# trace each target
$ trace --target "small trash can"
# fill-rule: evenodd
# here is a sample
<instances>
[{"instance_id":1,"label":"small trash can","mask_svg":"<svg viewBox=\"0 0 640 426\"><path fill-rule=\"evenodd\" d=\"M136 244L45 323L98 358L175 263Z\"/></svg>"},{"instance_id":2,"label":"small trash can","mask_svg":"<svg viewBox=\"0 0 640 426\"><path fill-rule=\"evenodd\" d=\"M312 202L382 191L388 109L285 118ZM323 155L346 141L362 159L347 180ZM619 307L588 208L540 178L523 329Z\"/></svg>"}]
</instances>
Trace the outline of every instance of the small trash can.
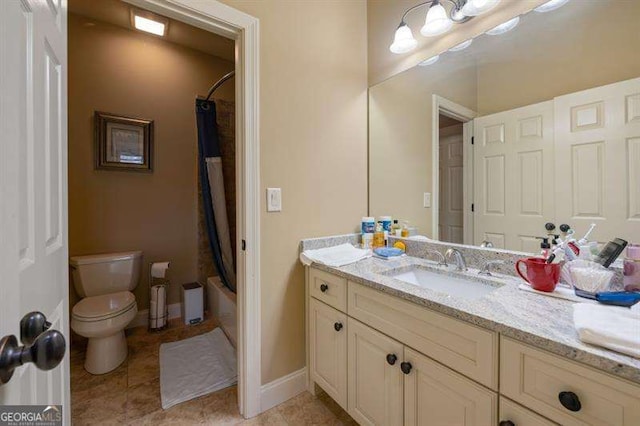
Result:
<instances>
[{"instance_id":1,"label":"small trash can","mask_svg":"<svg viewBox=\"0 0 640 426\"><path fill-rule=\"evenodd\" d=\"M182 284L182 310L184 320L184 324L189 325L196 324L202 322L204 318L203 315L203 286L195 281L191 283Z\"/></svg>"}]
</instances>

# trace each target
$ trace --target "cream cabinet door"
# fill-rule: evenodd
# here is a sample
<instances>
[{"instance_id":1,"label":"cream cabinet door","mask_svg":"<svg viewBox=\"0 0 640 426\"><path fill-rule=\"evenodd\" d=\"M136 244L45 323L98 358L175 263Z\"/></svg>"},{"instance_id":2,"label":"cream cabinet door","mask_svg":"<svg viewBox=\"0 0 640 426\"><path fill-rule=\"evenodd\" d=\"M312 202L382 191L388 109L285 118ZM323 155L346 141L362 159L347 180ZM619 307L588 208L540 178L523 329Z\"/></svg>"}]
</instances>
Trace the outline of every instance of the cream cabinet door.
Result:
<instances>
[{"instance_id":1,"label":"cream cabinet door","mask_svg":"<svg viewBox=\"0 0 640 426\"><path fill-rule=\"evenodd\" d=\"M432 426L484 426L497 424L497 395L493 392L458 374L440 364L409 348L405 347L404 352L404 361L401 367L405 374L404 381L404 425L409 426L419 425Z\"/></svg>"},{"instance_id":2,"label":"cream cabinet door","mask_svg":"<svg viewBox=\"0 0 640 426\"><path fill-rule=\"evenodd\" d=\"M311 379L315 382L333 399L344 409L347 410L347 316L323 303L311 298L309 315L310 327L310 351Z\"/></svg>"},{"instance_id":3,"label":"cream cabinet door","mask_svg":"<svg viewBox=\"0 0 640 426\"><path fill-rule=\"evenodd\" d=\"M349 317L348 328L348 356L349 386L348 411L352 418L362 425L381 425L390 426L401 425L403 421L403 375L400 369L400 365L402 361L403 345L392 339Z\"/></svg>"}]
</instances>

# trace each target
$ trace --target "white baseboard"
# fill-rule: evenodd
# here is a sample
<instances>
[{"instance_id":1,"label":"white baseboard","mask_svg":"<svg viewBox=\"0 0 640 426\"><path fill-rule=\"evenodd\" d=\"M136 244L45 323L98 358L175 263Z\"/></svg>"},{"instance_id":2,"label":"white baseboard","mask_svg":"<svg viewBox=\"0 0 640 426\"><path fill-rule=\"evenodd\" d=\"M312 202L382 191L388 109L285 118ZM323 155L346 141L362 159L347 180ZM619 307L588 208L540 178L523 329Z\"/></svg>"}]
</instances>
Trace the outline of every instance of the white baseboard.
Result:
<instances>
[{"instance_id":1,"label":"white baseboard","mask_svg":"<svg viewBox=\"0 0 640 426\"><path fill-rule=\"evenodd\" d=\"M136 316L132 322L126 327L127 329L132 328L144 326L148 326L149 316L149 310L145 309L138 312ZM172 319L181 317L181 303L176 303L168 305L168 318Z\"/></svg>"},{"instance_id":2,"label":"white baseboard","mask_svg":"<svg viewBox=\"0 0 640 426\"><path fill-rule=\"evenodd\" d=\"M261 412L264 412L292 398L305 391L307 386L307 368L301 369L261 386Z\"/></svg>"}]
</instances>

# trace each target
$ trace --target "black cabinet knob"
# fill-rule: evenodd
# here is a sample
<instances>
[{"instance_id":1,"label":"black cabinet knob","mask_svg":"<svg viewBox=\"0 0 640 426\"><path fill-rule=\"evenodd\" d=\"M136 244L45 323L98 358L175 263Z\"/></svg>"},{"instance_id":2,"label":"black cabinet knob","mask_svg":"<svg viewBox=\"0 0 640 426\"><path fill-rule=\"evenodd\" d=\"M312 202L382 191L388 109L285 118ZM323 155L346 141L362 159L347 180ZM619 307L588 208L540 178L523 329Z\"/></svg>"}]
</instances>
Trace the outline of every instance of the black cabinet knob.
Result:
<instances>
[{"instance_id":1,"label":"black cabinet knob","mask_svg":"<svg viewBox=\"0 0 640 426\"><path fill-rule=\"evenodd\" d=\"M395 364L397 360L397 356L394 354L388 354L386 357L388 364L393 365Z\"/></svg>"},{"instance_id":2,"label":"black cabinet knob","mask_svg":"<svg viewBox=\"0 0 640 426\"><path fill-rule=\"evenodd\" d=\"M512 421L508 420L504 420L506 421L501 421L499 422L499 426L515 426L515 425Z\"/></svg>"},{"instance_id":3,"label":"black cabinet knob","mask_svg":"<svg viewBox=\"0 0 640 426\"><path fill-rule=\"evenodd\" d=\"M334 328L336 331L340 331L343 327L343 324L339 322L335 322L337 323L334 323Z\"/></svg>"},{"instance_id":4,"label":"black cabinet knob","mask_svg":"<svg viewBox=\"0 0 640 426\"><path fill-rule=\"evenodd\" d=\"M400 366L401 366L401 370L404 374L408 375L411 371L412 367L411 363L407 362L402 362Z\"/></svg>"},{"instance_id":5,"label":"black cabinet knob","mask_svg":"<svg viewBox=\"0 0 640 426\"><path fill-rule=\"evenodd\" d=\"M325 293L328 289L328 285L324 283L322 284L321 284L320 288L321 292Z\"/></svg>"},{"instance_id":6,"label":"black cabinet knob","mask_svg":"<svg viewBox=\"0 0 640 426\"><path fill-rule=\"evenodd\" d=\"M563 407L571 411L576 412L580 411L581 407L581 403L578 396L574 393L569 391L564 391L559 393L558 398Z\"/></svg>"}]
</instances>

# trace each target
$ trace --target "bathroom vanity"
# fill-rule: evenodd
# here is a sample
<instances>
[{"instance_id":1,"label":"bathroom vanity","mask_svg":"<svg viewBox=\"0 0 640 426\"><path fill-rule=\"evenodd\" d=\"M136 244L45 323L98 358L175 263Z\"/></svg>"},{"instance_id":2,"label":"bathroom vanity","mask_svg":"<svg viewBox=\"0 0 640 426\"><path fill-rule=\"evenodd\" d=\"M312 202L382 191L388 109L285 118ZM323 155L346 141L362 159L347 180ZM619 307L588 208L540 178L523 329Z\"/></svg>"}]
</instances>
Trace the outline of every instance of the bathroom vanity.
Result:
<instances>
[{"instance_id":1,"label":"bathroom vanity","mask_svg":"<svg viewBox=\"0 0 640 426\"><path fill-rule=\"evenodd\" d=\"M360 424L393 425L567 425L640 425L640 360L581 343L573 327L571 302L517 290L519 280L512 276L495 273L482 279L475 268L465 272L454 272L421 257L405 256L394 260L371 258L338 268L314 264L306 268L307 342L309 389L313 393L316 383ZM451 290L432 288L433 282L451 280ZM469 287L469 293L459 291L465 285Z\"/></svg>"}]
</instances>

